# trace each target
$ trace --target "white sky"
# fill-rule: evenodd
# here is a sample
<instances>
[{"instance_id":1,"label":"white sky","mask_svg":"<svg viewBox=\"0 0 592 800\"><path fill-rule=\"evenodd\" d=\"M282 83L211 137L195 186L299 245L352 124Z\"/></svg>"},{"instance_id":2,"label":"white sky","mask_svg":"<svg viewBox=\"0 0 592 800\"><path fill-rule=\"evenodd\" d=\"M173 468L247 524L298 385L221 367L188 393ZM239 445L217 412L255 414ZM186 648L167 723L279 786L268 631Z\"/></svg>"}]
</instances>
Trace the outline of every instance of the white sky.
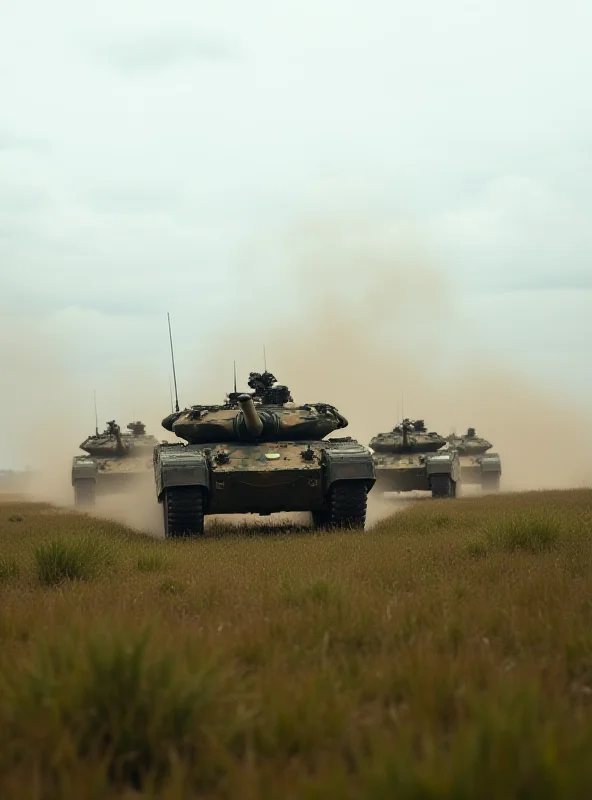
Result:
<instances>
[{"instance_id":1,"label":"white sky","mask_svg":"<svg viewBox=\"0 0 592 800\"><path fill-rule=\"evenodd\" d=\"M521 367L544 392L562 387L587 402L592 398L592 107L590 103L592 4L587 0L527 2L521 0L388 2L384 0L206 2L106 0L93 5L71 1L3 0L0 29L0 302L7 391L0 400L0 419L9 418L12 433L35 396L42 397L51 371L13 367L22 342L44 362L56 358L71 371L78 404L86 404L93 387L138 370L160 376L155 395L168 405L166 311L172 312L181 366L199 364L218 337L260 313L270 320L299 319L301 296L284 288L292 281L290 243L302 225L343 217L343 231L359 213L369 242L395 230L448 284L457 305L458 325L447 330L461 359L463 341ZM313 278L324 294L336 274L320 266ZM117 390L103 391L103 406L117 406ZM206 381L185 374L185 381L196 391ZM252 269L255 283L245 287L245 273ZM4 459L17 463L13 448Z\"/></svg>"}]
</instances>

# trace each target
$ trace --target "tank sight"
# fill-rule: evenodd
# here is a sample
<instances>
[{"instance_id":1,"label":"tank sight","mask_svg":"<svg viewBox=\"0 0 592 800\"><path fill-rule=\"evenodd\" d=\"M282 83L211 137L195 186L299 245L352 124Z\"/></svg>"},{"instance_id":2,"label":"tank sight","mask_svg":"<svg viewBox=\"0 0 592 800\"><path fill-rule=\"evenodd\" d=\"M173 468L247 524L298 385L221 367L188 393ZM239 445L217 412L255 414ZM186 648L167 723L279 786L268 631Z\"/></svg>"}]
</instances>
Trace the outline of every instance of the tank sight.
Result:
<instances>
[{"instance_id":1,"label":"tank sight","mask_svg":"<svg viewBox=\"0 0 592 800\"><path fill-rule=\"evenodd\" d=\"M266 371L263 373L250 372L248 384L254 391L254 396L260 399L264 405L284 405L285 403L293 401L289 388L284 385L277 384L275 376L271 373Z\"/></svg>"}]
</instances>

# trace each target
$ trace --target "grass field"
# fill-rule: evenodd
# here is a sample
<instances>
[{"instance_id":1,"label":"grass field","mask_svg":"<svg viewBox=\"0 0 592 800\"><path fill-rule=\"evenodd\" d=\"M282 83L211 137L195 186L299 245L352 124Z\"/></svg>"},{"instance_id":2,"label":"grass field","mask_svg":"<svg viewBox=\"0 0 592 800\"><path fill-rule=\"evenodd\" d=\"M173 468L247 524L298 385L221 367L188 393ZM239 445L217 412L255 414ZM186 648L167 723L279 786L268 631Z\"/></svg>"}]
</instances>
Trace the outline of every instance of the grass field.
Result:
<instances>
[{"instance_id":1,"label":"grass field","mask_svg":"<svg viewBox=\"0 0 592 800\"><path fill-rule=\"evenodd\" d=\"M5 798L345 798L547 798L592 796L592 490L574 490L416 503L364 533L317 533L289 528L235 533L213 526L204 541L174 543L151 540L112 523L37 504L0 502L0 797Z\"/></svg>"}]
</instances>

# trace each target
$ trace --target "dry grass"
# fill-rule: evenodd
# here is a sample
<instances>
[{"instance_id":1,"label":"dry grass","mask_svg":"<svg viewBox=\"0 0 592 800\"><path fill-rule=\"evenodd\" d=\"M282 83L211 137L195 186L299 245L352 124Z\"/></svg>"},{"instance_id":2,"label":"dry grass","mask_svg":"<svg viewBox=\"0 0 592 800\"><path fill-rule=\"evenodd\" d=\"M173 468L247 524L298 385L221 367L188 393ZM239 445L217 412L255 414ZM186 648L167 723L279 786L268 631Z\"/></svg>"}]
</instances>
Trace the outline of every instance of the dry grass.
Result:
<instances>
[{"instance_id":1,"label":"dry grass","mask_svg":"<svg viewBox=\"0 0 592 800\"><path fill-rule=\"evenodd\" d=\"M143 538L118 525L40 505L0 504L0 778L0 797L21 798L322 798L433 798L586 797L592 792L592 726L592 491L578 490L419 503L364 533L314 533L291 529L230 535L218 525L204 541L171 543ZM47 581L45 567L62 564Z\"/></svg>"}]
</instances>

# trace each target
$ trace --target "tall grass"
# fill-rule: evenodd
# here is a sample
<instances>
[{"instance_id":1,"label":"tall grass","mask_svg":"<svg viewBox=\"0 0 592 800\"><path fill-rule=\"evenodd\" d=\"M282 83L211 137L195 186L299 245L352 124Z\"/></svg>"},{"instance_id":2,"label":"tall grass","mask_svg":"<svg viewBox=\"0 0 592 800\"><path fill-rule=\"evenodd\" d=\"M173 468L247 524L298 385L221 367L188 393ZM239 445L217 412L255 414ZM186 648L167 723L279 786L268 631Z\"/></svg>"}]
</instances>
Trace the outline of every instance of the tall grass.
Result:
<instances>
[{"instance_id":1,"label":"tall grass","mask_svg":"<svg viewBox=\"0 0 592 800\"><path fill-rule=\"evenodd\" d=\"M521 550L536 553L548 551L554 549L557 545L564 528L562 519L556 515L544 514L533 510L517 513L488 522L484 529L488 543L492 546L511 551Z\"/></svg>"},{"instance_id":2,"label":"tall grass","mask_svg":"<svg viewBox=\"0 0 592 800\"><path fill-rule=\"evenodd\" d=\"M166 565L166 560L162 554L157 552L151 552L139 556L137 562L137 567L140 572L156 572L162 570Z\"/></svg>"},{"instance_id":3,"label":"tall grass","mask_svg":"<svg viewBox=\"0 0 592 800\"><path fill-rule=\"evenodd\" d=\"M142 788L149 774L153 782L160 782L179 759L203 760L208 747L206 726L213 723L216 694L216 675L211 669L203 668L190 673L180 667L173 652L148 654L148 634L128 635L92 634L82 643L64 637L37 648L32 660L5 681L2 715L5 758L14 765L32 757L37 759L51 786L58 779L54 773L56 761L62 769L70 759L99 760L112 783ZM36 731L34 743L29 739L32 730Z\"/></svg>"},{"instance_id":4,"label":"tall grass","mask_svg":"<svg viewBox=\"0 0 592 800\"><path fill-rule=\"evenodd\" d=\"M110 551L105 545L103 541L90 538L83 538L79 540L67 541L54 539L47 544L39 544L34 551L34 555L38 579L41 584L47 586L54 586L66 581L77 580L81 581L93 579L112 559Z\"/></svg>"},{"instance_id":5,"label":"tall grass","mask_svg":"<svg viewBox=\"0 0 592 800\"><path fill-rule=\"evenodd\" d=\"M581 490L416 503L364 533L301 535L294 528L249 527L247 535L230 534L219 522L213 534L191 543L152 542L112 523L35 506L0 506L0 554L17 569L0 586L0 797L19 798L252 798L440 798L588 797L592 786L590 706L592 695L592 637L590 633L592 582L592 492ZM50 570L51 580L41 582L35 552L43 551L42 562L78 565ZM8 521L9 514L25 516L19 527Z\"/></svg>"},{"instance_id":6,"label":"tall grass","mask_svg":"<svg viewBox=\"0 0 592 800\"><path fill-rule=\"evenodd\" d=\"M18 577L20 573L20 569L18 564L14 559L10 559L0 556L0 582L8 581Z\"/></svg>"}]
</instances>

